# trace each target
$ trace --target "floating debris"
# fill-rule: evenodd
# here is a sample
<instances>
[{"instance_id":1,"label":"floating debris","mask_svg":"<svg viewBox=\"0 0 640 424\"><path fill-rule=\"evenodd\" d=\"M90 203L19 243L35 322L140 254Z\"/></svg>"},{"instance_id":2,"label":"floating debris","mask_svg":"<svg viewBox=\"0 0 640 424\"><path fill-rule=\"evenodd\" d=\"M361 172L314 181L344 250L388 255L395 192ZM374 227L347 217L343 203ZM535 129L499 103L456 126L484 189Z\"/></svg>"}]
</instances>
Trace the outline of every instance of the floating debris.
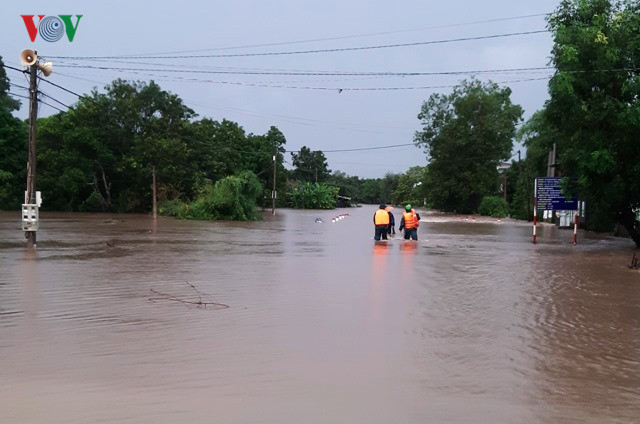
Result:
<instances>
[{"instance_id":1,"label":"floating debris","mask_svg":"<svg viewBox=\"0 0 640 424\"><path fill-rule=\"evenodd\" d=\"M190 308L196 306L194 307L205 309L209 308L216 309L225 309L230 307L228 305L214 301L211 297L211 295L206 294L197 289L192 283L185 281L186 284L194 291L198 298L197 299L188 299L157 291L153 289L150 290L154 296L150 297L148 300L152 302L163 300L172 301L181 303Z\"/></svg>"}]
</instances>

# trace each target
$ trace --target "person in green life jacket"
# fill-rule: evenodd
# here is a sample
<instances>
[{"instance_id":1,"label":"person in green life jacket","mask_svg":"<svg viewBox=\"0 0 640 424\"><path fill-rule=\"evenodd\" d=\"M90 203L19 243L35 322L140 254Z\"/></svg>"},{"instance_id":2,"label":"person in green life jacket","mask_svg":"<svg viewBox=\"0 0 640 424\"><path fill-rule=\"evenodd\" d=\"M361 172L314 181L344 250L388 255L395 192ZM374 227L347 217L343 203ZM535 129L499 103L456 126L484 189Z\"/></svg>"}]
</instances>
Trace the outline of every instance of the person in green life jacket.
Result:
<instances>
[{"instance_id":1,"label":"person in green life jacket","mask_svg":"<svg viewBox=\"0 0 640 424\"><path fill-rule=\"evenodd\" d=\"M402 231L404 228L404 239L407 240L411 239L414 240L418 240L417 230L419 226L420 216L412 209L411 205L407 204L405 208L405 212L403 214L400 222L399 231Z\"/></svg>"}]
</instances>

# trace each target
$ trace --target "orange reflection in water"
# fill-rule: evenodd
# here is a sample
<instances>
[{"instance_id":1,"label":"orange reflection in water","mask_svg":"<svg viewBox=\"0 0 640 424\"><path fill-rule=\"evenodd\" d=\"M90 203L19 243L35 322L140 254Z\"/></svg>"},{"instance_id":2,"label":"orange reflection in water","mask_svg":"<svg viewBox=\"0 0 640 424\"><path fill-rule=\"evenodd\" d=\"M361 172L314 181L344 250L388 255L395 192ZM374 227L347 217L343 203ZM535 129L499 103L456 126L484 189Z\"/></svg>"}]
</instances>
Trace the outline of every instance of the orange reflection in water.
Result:
<instances>
[{"instance_id":1,"label":"orange reflection in water","mask_svg":"<svg viewBox=\"0 0 640 424\"><path fill-rule=\"evenodd\" d=\"M388 242L378 241L374 242L372 259L371 276L371 300L372 316L375 321L381 318L383 314L383 306L386 289L386 284L388 277L388 259L389 247Z\"/></svg>"}]
</instances>

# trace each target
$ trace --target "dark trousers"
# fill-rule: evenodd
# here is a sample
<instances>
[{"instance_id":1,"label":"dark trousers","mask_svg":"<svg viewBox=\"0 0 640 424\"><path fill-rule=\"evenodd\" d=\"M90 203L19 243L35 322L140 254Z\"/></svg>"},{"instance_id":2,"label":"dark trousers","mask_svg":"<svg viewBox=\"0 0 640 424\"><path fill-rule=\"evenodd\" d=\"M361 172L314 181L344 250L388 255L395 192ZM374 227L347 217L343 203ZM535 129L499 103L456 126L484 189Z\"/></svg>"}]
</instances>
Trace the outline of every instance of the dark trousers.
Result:
<instances>
[{"instance_id":1,"label":"dark trousers","mask_svg":"<svg viewBox=\"0 0 640 424\"><path fill-rule=\"evenodd\" d=\"M387 231L388 227L386 225L383 225L379 226L375 226L375 234L374 239L379 241L382 237L383 240L387 240Z\"/></svg>"},{"instance_id":2,"label":"dark trousers","mask_svg":"<svg viewBox=\"0 0 640 424\"><path fill-rule=\"evenodd\" d=\"M407 240L411 239L414 240L418 240L417 229L418 228L414 228L410 229L405 229L404 235L404 239Z\"/></svg>"}]
</instances>

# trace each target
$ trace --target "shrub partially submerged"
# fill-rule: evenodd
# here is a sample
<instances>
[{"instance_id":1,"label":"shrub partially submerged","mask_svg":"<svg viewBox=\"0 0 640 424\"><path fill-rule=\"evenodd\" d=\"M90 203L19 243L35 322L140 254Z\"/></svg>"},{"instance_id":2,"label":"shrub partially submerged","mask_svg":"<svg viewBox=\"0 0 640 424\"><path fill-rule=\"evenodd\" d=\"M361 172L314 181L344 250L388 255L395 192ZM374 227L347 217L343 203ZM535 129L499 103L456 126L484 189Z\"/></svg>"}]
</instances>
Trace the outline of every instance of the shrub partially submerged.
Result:
<instances>
[{"instance_id":1,"label":"shrub partially submerged","mask_svg":"<svg viewBox=\"0 0 640 424\"><path fill-rule=\"evenodd\" d=\"M185 219L208 220L257 220L260 216L257 210L257 202L262 194L262 187L256 175L248 170L239 174L221 179L214 184L210 183L205 184L199 191L198 197L189 204L176 200L162 202L160 209L161 214Z\"/></svg>"},{"instance_id":2,"label":"shrub partially submerged","mask_svg":"<svg viewBox=\"0 0 640 424\"><path fill-rule=\"evenodd\" d=\"M293 188L288 194L289 205L293 208L302 209L334 209L336 205L339 188L320 183L305 183L296 188Z\"/></svg>"},{"instance_id":3,"label":"shrub partially submerged","mask_svg":"<svg viewBox=\"0 0 640 424\"><path fill-rule=\"evenodd\" d=\"M508 216L508 205L506 201L501 197L497 196L484 196L478 209L478 213L482 215L500 218Z\"/></svg>"}]
</instances>

